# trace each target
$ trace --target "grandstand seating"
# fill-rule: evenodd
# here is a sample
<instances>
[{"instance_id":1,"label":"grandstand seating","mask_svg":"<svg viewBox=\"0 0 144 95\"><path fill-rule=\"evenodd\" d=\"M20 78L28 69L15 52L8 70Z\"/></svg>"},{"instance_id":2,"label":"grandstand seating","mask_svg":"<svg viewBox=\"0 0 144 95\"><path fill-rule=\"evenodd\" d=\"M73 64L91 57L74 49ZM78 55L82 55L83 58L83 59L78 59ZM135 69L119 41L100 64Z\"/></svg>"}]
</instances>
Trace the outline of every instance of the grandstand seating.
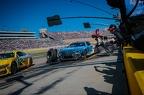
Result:
<instances>
[{"instance_id":1,"label":"grandstand seating","mask_svg":"<svg viewBox=\"0 0 144 95\"><path fill-rule=\"evenodd\" d=\"M48 39L4 39L0 41L0 51L4 51L19 50L29 49L40 48L44 48L45 47L46 48L52 46L64 45L67 43L63 43L65 42L59 40L59 41L52 40Z\"/></svg>"},{"instance_id":2,"label":"grandstand seating","mask_svg":"<svg viewBox=\"0 0 144 95\"><path fill-rule=\"evenodd\" d=\"M87 38L92 37L90 36L94 34L94 31L73 31L71 32L47 32L47 35L52 37L56 39L54 40L47 38L38 39L34 38L30 39L31 38L23 38L19 39L21 38L17 39L16 38L8 39L0 39L0 51L4 51L19 50L29 49L38 48L47 48L52 46L65 45L69 43L65 43L61 40L68 39L84 38ZM101 32L101 35L105 36L106 34L107 36L107 32Z\"/></svg>"}]
</instances>

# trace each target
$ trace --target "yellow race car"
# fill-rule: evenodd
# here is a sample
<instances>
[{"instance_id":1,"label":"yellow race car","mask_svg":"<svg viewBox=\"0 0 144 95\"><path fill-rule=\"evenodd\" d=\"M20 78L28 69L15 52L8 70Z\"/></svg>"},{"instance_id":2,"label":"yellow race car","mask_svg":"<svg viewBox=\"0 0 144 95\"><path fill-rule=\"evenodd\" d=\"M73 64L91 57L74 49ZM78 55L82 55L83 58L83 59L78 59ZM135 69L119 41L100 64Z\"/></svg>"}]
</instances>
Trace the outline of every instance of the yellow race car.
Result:
<instances>
[{"instance_id":1,"label":"yellow race car","mask_svg":"<svg viewBox=\"0 0 144 95\"><path fill-rule=\"evenodd\" d=\"M18 69L22 69L22 68L31 66L33 62L32 56L29 54L24 52L18 51L11 51L13 52L1 53L0 54L0 76L9 75L7 74L12 74L16 73Z\"/></svg>"}]
</instances>

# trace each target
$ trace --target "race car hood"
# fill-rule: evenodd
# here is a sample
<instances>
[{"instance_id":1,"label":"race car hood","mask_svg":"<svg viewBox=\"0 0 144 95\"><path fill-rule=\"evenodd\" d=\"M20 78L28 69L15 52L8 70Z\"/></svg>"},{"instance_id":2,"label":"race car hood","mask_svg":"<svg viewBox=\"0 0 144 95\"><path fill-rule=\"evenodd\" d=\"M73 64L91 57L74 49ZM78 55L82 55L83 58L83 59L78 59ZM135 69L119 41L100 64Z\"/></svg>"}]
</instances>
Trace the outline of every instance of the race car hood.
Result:
<instances>
[{"instance_id":1,"label":"race car hood","mask_svg":"<svg viewBox=\"0 0 144 95\"><path fill-rule=\"evenodd\" d=\"M0 65L7 64L8 64L13 61L14 58L8 58L6 59L0 59Z\"/></svg>"},{"instance_id":2,"label":"race car hood","mask_svg":"<svg viewBox=\"0 0 144 95\"><path fill-rule=\"evenodd\" d=\"M66 51L71 51L69 52L77 51L81 50L81 51L85 49L85 46L80 46L82 47L74 47L68 48L64 48L60 50L60 53L62 53Z\"/></svg>"}]
</instances>

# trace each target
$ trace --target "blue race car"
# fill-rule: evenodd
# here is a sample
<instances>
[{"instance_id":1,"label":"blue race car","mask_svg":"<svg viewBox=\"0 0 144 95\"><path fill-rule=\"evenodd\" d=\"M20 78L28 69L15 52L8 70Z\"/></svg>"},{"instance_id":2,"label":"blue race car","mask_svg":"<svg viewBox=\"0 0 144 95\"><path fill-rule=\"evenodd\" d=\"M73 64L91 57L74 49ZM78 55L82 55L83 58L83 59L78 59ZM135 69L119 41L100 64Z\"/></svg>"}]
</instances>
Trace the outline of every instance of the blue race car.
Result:
<instances>
[{"instance_id":1,"label":"blue race car","mask_svg":"<svg viewBox=\"0 0 144 95\"><path fill-rule=\"evenodd\" d=\"M86 57L95 53L96 53L95 46L96 45L94 45L88 41L77 41L79 42L74 42L69 45L65 48L63 48L58 51L59 50L50 49L47 54L47 60L48 58L47 63L48 63L53 60L54 62L57 58L59 61L72 60L77 60L83 57L83 56Z\"/></svg>"}]
</instances>

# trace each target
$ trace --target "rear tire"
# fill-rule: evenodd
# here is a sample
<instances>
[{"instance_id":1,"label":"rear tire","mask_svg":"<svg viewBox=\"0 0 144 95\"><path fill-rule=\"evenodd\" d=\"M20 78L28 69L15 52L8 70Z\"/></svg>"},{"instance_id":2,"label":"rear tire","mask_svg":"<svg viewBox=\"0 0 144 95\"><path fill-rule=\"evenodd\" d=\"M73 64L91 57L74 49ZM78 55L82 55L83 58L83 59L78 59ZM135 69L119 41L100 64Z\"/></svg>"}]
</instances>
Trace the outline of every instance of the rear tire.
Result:
<instances>
[{"instance_id":1,"label":"rear tire","mask_svg":"<svg viewBox=\"0 0 144 95\"><path fill-rule=\"evenodd\" d=\"M33 59L32 58L28 59L30 60L30 62L28 66L26 67L29 67L33 65L32 62L33 64Z\"/></svg>"},{"instance_id":2,"label":"rear tire","mask_svg":"<svg viewBox=\"0 0 144 95\"><path fill-rule=\"evenodd\" d=\"M31 67L33 63L33 59L31 58L30 58L30 65Z\"/></svg>"}]
</instances>

